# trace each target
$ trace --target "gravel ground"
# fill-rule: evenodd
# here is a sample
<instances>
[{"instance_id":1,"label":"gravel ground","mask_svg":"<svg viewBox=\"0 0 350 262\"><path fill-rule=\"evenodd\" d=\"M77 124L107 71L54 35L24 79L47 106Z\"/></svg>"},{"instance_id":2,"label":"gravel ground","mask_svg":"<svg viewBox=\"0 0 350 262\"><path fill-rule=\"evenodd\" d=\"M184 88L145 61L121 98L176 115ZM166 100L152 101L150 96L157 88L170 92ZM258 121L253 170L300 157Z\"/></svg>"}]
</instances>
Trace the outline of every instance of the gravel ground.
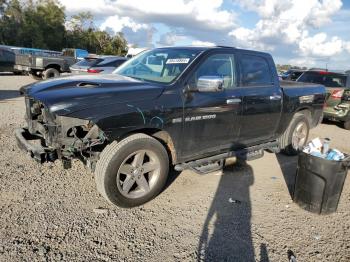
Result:
<instances>
[{"instance_id":1,"label":"gravel ground","mask_svg":"<svg viewBox=\"0 0 350 262\"><path fill-rule=\"evenodd\" d=\"M335 214L324 216L315 215L301 209L293 203L289 192L295 171L296 158L266 153L264 158L249 162L246 166L230 165L223 171L202 176L186 170L180 174L173 172L167 187L157 198L144 206L132 209L121 209L108 204L96 191L93 175L84 169L80 162L74 162L72 170L64 170L58 161L52 164L38 165L17 148L13 134L16 127L24 125L24 108L23 99L16 93L19 87L33 81L28 77L20 76L0 75L0 224L0 261L196 261L288 261L287 250L292 250L299 261L350 261L350 179L346 181L338 210ZM332 138L332 145L342 150L350 152L349 132L332 123L323 124L312 131L312 136L328 137Z\"/></svg>"}]
</instances>

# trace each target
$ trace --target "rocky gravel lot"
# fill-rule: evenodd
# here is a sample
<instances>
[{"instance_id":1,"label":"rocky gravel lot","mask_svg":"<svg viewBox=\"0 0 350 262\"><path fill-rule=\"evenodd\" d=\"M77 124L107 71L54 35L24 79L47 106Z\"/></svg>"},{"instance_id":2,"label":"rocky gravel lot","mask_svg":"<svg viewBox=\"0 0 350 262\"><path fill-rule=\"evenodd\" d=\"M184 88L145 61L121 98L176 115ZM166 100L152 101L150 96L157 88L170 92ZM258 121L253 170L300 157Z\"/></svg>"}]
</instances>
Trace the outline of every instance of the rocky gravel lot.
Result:
<instances>
[{"instance_id":1,"label":"rocky gravel lot","mask_svg":"<svg viewBox=\"0 0 350 262\"><path fill-rule=\"evenodd\" d=\"M229 165L222 171L202 176L186 170L180 174L172 172L167 188L153 201L141 207L130 209L121 209L108 204L96 191L93 175L84 169L80 162L74 162L72 170L64 170L58 161L52 164L39 165L17 148L14 137L14 128L24 125L24 108L23 99L18 96L18 88L34 81L26 76L0 75L0 257L0 261L211 261L288 261L287 250L292 250L299 261L350 261L350 178L347 179L337 213L325 216L314 215L303 210L293 203L288 188L292 186L296 163L296 158L266 153L264 158L249 162L246 166ZM333 146L350 153L350 132L332 123L326 123L313 130L311 136L331 137Z\"/></svg>"}]
</instances>

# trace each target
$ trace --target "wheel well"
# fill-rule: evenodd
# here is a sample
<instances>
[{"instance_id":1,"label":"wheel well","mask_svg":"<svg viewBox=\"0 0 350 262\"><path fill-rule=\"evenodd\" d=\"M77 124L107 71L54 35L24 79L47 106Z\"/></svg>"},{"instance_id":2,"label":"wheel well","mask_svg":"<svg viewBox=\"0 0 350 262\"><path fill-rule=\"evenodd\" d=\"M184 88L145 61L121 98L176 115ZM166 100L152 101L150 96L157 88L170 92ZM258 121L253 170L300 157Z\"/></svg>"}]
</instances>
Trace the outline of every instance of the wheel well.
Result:
<instances>
[{"instance_id":1,"label":"wheel well","mask_svg":"<svg viewBox=\"0 0 350 262\"><path fill-rule=\"evenodd\" d=\"M45 70L50 69L48 68L53 68L59 71L60 73L61 69L60 65L56 64L49 64L51 65L47 65L45 68Z\"/></svg>"},{"instance_id":2,"label":"wheel well","mask_svg":"<svg viewBox=\"0 0 350 262\"><path fill-rule=\"evenodd\" d=\"M163 144L167 151L169 156L170 160L171 163L176 164L177 162L177 153L172 139L169 133L163 130L158 129L154 128L144 128L146 129L141 129L135 130L124 135L117 140L125 139L124 138L136 133L143 133L145 134L153 137Z\"/></svg>"},{"instance_id":3,"label":"wheel well","mask_svg":"<svg viewBox=\"0 0 350 262\"><path fill-rule=\"evenodd\" d=\"M297 112L297 113L301 113L305 115L307 118L311 127L313 120L313 112L308 108L300 108Z\"/></svg>"}]
</instances>

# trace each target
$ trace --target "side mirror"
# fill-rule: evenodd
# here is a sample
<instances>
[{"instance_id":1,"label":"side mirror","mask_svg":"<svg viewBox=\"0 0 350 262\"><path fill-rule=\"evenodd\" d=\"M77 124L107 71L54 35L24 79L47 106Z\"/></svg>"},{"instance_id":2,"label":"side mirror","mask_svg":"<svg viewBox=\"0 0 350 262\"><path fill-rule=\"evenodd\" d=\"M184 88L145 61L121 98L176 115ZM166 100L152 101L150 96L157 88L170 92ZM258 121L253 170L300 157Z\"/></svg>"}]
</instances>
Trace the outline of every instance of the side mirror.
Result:
<instances>
[{"instance_id":1,"label":"side mirror","mask_svg":"<svg viewBox=\"0 0 350 262\"><path fill-rule=\"evenodd\" d=\"M203 76L199 78L197 84L197 90L200 92L218 92L223 90L224 82L223 78L218 76Z\"/></svg>"}]
</instances>

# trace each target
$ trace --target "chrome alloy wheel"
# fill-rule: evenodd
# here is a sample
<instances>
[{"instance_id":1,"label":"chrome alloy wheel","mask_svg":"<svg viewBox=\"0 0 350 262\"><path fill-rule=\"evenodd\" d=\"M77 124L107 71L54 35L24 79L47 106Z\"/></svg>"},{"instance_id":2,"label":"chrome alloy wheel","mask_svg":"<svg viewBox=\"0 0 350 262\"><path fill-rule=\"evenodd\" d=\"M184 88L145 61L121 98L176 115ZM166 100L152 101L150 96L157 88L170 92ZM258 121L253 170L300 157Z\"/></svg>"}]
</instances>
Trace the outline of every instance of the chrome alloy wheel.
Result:
<instances>
[{"instance_id":1,"label":"chrome alloy wheel","mask_svg":"<svg viewBox=\"0 0 350 262\"><path fill-rule=\"evenodd\" d=\"M302 148L305 145L307 137L308 132L308 128L306 123L305 122L302 122L298 123L293 132L292 137L292 144L293 148L297 150Z\"/></svg>"},{"instance_id":2,"label":"chrome alloy wheel","mask_svg":"<svg viewBox=\"0 0 350 262\"><path fill-rule=\"evenodd\" d=\"M124 196L130 198L139 198L144 196L152 190L160 176L160 161L156 154L149 150L139 150L129 155L122 163L119 168L116 179L117 186L120 193Z\"/></svg>"}]
</instances>

